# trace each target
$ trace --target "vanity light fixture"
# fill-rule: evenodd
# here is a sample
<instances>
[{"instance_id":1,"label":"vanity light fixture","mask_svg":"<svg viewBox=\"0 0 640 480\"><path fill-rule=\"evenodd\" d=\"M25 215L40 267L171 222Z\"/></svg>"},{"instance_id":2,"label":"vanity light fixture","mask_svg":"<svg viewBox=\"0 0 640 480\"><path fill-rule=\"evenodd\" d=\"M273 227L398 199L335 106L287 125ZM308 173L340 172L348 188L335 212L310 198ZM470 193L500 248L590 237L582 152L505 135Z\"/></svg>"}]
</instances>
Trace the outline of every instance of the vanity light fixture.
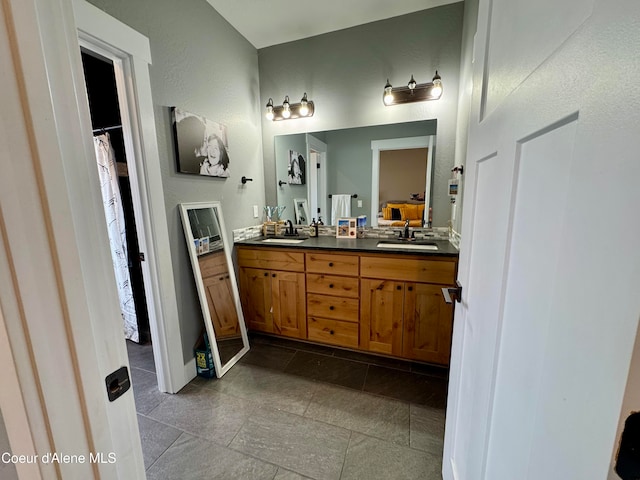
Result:
<instances>
[{"instance_id":1,"label":"vanity light fixture","mask_svg":"<svg viewBox=\"0 0 640 480\"><path fill-rule=\"evenodd\" d=\"M440 98L443 90L441 78L436 70L432 82L418 84L412 75L406 87L392 87L388 79L384 89L383 98L383 102L386 106L430 100L436 100Z\"/></svg>"},{"instance_id":2,"label":"vanity light fixture","mask_svg":"<svg viewBox=\"0 0 640 480\"><path fill-rule=\"evenodd\" d=\"M308 100L306 92L305 92L300 102L291 104L287 95L285 98L282 105L278 106L273 106L273 101L270 97L266 106L266 118L269 120L276 121L288 119L295 119L313 116L314 112L314 104L312 101Z\"/></svg>"}]
</instances>

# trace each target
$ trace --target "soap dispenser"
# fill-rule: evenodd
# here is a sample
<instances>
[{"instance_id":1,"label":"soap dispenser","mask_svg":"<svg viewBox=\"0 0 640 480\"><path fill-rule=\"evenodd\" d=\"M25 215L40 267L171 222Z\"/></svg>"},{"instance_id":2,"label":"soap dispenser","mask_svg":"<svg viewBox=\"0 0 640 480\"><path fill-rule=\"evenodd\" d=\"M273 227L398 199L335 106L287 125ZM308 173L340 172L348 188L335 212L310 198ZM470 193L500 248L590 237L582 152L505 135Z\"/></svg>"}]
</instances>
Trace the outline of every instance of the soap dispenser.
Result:
<instances>
[{"instance_id":1,"label":"soap dispenser","mask_svg":"<svg viewBox=\"0 0 640 480\"><path fill-rule=\"evenodd\" d=\"M311 224L310 223L309 233L310 237L317 237L318 235L318 231L317 224L315 220L315 218L313 218Z\"/></svg>"}]
</instances>

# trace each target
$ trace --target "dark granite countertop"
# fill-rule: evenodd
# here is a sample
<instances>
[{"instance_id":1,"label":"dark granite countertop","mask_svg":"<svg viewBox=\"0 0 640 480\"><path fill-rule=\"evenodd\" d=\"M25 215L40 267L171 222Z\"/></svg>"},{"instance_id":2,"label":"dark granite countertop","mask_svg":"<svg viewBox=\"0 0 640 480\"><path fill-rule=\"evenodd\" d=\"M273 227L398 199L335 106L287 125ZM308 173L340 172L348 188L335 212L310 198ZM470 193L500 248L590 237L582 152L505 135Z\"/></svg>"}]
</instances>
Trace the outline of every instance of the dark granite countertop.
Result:
<instances>
[{"instance_id":1,"label":"dark granite countertop","mask_svg":"<svg viewBox=\"0 0 640 480\"><path fill-rule=\"evenodd\" d=\"M414 242L402 242L400 243L433 244L438 245L438 250L416 250L401 248L381 248L376 246L380 242L399 242L394 239L373 238L355 239L340 239L329 236L319 236L321 237L307 238L302 243L273 243L263 242L267 237L259 237L235 242L235 245L242 245L256 247L319 250L355 252L382 253L388 253L408 255L457 257L459 255L458 251L449 241L441 240L422 240Z\"/></svg>"}]
</instances>

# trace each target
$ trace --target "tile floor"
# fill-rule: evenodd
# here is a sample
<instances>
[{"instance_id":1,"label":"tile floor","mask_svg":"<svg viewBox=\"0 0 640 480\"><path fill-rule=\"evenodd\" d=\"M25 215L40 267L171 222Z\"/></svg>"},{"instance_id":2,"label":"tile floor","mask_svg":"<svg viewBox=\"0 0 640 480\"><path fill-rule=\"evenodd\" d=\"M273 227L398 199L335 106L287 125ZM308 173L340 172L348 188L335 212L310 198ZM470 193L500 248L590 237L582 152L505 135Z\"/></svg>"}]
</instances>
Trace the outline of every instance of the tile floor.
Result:
<instances>
[{"instance_id":1,"label":"tile floor","mask_svg":"<svg viewBox=\"0 0 640 480\"><path fill-rule=\"evenodd\" d=\"M148 480L195 480L199 479L250 480L336 479L348 480L441 479L441 461L443 444L447 370L265 336L251 335L251 351L221 379L196 378L176 395L162 394L157 389L151 346L140 346L127 341L145 464Z\"/></svg>"}]
</instances>

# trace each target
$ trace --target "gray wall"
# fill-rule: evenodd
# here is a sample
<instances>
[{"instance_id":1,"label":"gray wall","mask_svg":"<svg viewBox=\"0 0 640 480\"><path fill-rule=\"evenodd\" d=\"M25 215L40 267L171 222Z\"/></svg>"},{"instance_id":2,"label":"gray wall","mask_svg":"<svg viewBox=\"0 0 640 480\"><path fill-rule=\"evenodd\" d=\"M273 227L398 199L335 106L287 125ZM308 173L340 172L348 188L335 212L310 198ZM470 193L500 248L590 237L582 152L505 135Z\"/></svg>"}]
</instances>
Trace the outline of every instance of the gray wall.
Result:
<instances>
[{"instance_id":1,"label":"gray wall","mask_svg":"<svg viewBox=\"0 0 640 480\"><path fill-rule=\"evenodd\" d=\"M463 13L463 3L457 3L259 50L260 88L262 111L269 98L273 98L275 104L281 104L285 95L296 101L306 92L315 103L315 114L312 118L275 122L267 121L262 114L266 203L276 202L276 172L274 154L274 136L278 135L432 119L438 121L434 197L446 199L447 183L454 160ZM431 81L436 69L442 75L444 90L441 100L388 107L382 104L383 88L387 78L396 86L406 85L412 73L419 83ZM434 226L446 225L450 209L444 205L434 204ZM339 185L341 190L357 185ZM369 215L369 211L363 206L364 213Z\"/></svg>"},{"instance_id":2,"label":"gray wall","mask_svg":"<svg viewBox=\"0 0 640 480\"><path fill-rule=\"evenodd\" d=\"M167 216L185 363L193 357L192 347L203 324L177 205L184 202L220 200L222 204L228 235L232 229L259 223L252 215L252 205L264 206L264 190L260 119L262 115L258 87L258 59L256 49L234 29L204 0L138 0L125 2L109 0L89 0L96 6L149 38L153 63L150 67L150 75ZM177 106L228 126L231 178L205 178L177 173L169 106ZM244 175L255 180L243 186L239 179Z\"/></svg>"}]
</instances>

